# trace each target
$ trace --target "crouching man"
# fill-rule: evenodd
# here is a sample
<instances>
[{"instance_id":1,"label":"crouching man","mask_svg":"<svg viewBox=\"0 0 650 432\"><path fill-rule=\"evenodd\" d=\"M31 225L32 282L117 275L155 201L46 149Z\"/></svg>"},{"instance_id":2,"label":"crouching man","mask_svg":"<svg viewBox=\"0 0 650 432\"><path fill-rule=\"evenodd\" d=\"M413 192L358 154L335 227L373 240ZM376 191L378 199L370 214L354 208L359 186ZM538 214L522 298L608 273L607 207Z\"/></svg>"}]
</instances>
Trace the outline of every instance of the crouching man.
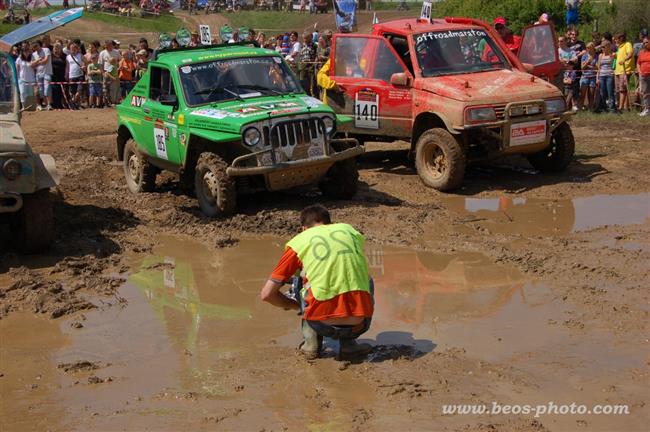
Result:
<instances>
[{"instance_id":1,"label":"crouching man","mask_svg":"<svg viewBox=\"0 0 650 432\"><path fill-rule=\"evenodd\" d=\"M329 211L319 204L304 208L300 215L302 232L288 242L284 253L261 292L261 299L285 310L302 310L302 332L304 340L300 348L307 359L318 358L321 349L323 336L339 339L340 344L339 357L354 357L366 354L373 348L369 345L357 343L356 338L369 329L373 310L373 300L367 262L364 252L365 238L349 224L341 223L332 224ZM302 288L297 300L280 293L281 286L295 275L300 270Z\"/></svg>"}]
</instances>

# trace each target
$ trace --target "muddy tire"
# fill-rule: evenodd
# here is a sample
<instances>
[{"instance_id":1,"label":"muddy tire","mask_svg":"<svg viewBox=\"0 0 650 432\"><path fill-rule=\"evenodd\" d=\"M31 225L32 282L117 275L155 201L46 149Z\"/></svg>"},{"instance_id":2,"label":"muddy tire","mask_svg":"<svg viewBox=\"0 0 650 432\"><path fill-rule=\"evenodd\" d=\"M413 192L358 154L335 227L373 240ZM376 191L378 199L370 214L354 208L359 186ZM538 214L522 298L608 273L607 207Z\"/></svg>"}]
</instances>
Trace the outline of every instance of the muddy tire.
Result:
<instances>
[{"instance_id":1,"label":"muddy tire","mask_svg":"<svg viewBox=\"0 0 650 432\"><path fill-rule=\"evenodd\" d=\"M126 181L128 189L133 193L150 192L154 190L157 171L155 167L146 161L138 152L134 141L131 138L126 144L124 149L123 166Z\"/></svg>"},{"instance_id":2,"label":"muddy tire","mask_svg":"<svg viewBox=\"0 0 650 432\"><path fill-rule=\"evenodd\" d=\"M28 195L23 195L23 206L17 213L13 215L12 226L12 241L15 247L22 252L27 254L38 253L47 250L50 246L54 238L54 219L51 195L49 189L44 189Z\"/></svg>"},{"instance_id":3,"label":"muddy tire","mask_svg":"<svg viewBox=\"0 0 650 432\"><path fill-rule=\"evenodd\" d=\"M420 178L425 185L441 191L448 191L459 187L463 181L466 164L465 154L461 146L449 132L441 128L434 128L423 133L418 140L415 149L415 166Z\"/></svg>"},{"instance_id":4,"label":"muddy tire","mask_svg":"<svg viewBox=\"0 0 650 432\"><path fill-rule=\"evenodd\" d=\"M325 175L319 182L318 186L324 196L333 199L341 199L345 200L350 199L356 194L358 186L358 179L359 177L356 158L350 158L334 163L329 169ZM342 147L333 149L339 151L347 149Z\"/></svg>"},{"instance_id":5,"label":"muddy tire","mask_svg":"<svg viewBox=\"0 0 650 432\"><path fill-rule=\"evenodd\" d=\"M542 172L560 172L566 169L573 159L575 148L575 141L570 127L568 123L564 122L554 130L549 147L540 152L532 154L527 157L531 165L536 169Z\"/></svg>"},{"instance_id":6,"label":"muddy tire","mask_svg":"<svg viewBox=\"0 0 650 432\"><path fill-rule=\"evenodd\" d=\"M233 178L227 175L226 171L228 164L220 157L213 153L205 152L200 155L197 161L195 172L195 192L201 209L204 214L209 217L217 217L229 215L236 209L236 184Z\"/></svg>"}]
</instances>

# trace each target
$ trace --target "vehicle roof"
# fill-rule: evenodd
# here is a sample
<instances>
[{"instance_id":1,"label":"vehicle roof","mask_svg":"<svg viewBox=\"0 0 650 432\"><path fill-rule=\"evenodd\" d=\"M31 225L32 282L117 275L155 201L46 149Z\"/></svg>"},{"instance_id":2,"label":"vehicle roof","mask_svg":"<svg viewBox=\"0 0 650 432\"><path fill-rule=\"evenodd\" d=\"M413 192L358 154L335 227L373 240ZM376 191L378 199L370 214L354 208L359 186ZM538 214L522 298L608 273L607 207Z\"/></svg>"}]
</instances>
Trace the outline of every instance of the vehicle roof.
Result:
<instances>
[{"instance_id":1,"label":"vehicle roof","mask_svg":"<svg viewBox=\"0 0 650 432\"><path fill-rule=\"evenodd\" d=\"M248 45L227 45L223 44L202 48L191 48L159 51L155 61L173 67L184 64L214 60L243 57L276 56L280 54L273 50L258 48Z\"/></svg>"},{"instance_id":2,"label":"vehicle roof","mask_svg":"<svg viewBox=\"0 0 650 432\"><path fill-rule=\"evenodd\" d=\"M451 23L443 19L433 19L431 22L417 18L407 18L403 19L398 19L384 22L373 25L373 32L390 30L399 32L400 33L418 33L434 31L461 30L481 27L475 24Z\"/></svg>"}]
</instances>

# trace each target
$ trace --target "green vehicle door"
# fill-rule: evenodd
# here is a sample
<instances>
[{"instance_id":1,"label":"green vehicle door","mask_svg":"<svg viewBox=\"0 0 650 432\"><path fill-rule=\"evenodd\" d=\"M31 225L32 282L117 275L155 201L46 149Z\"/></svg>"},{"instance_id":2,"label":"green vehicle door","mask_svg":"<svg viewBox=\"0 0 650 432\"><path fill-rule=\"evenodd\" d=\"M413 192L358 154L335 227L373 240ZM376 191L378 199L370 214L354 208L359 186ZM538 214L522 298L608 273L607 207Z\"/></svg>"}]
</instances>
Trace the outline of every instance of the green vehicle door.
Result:
<instances>
[{"instance_id":1,"label":"green vehicle door","mask_svg":"<svg viewBox=\"0 0 650 432\"><path fill-rule=\"evenodd\" d=\"M149 77L150 81L148 98L142 103L143 119L143 142L137 143L151 156L176 164L180 164L178 120L178 98L175 85L170 70L161 66L150 66Z\"/></svg>"}]
</instances>

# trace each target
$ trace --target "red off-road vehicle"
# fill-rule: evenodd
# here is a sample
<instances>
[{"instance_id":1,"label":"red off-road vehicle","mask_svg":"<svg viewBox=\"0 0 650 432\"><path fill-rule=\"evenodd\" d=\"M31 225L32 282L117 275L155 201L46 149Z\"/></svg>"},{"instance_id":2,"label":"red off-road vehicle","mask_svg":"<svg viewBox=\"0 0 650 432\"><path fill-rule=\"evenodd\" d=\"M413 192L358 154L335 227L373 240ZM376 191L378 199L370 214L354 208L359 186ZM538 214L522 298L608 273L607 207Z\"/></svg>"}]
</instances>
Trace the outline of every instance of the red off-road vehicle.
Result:
<instances>
[{"instance_id":1,"label":"red off-road vehicle","mask_svg":"<svg viewBox=\"0 0 650 432\"><path fill-rule=\"evenodd\" d=\"M357 137L361 141L389 141L400 139L410 141L417 171L425 185L444 191L454 189L462 183L467 162L510 154L524 154L535 168L542 171L561 171L571 162L574 152L574 139L567 120L571 115L559 90L549 82L560 70L555 32L550 24L532 26L524 29L518 53L512 52L493 29L483 21L467 18L447 18L443 19L402 19L374 25L372 35L350 34L336 34L333 39L330 74L343 92L328 92L328 104L339 113L354 116L354 122L341 126L341 131Z\"/></svg>"}]
</instances>

